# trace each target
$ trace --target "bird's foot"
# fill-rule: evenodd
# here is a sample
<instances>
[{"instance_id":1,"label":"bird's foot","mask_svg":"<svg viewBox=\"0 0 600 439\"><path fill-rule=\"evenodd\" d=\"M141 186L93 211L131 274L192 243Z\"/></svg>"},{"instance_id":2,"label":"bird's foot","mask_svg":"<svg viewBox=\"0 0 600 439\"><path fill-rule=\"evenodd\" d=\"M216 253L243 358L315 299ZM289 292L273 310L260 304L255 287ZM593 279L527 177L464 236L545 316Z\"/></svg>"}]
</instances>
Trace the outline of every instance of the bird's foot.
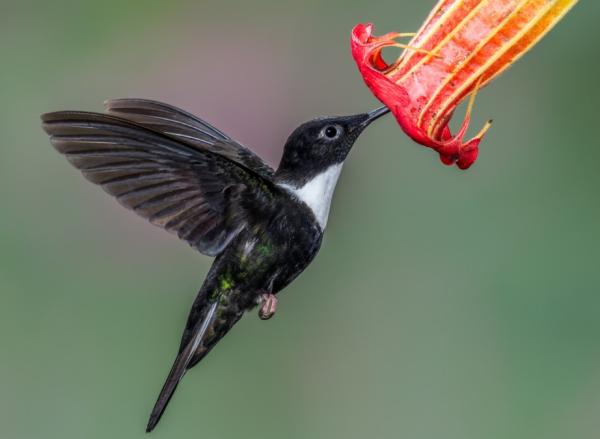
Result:
<instances>
[{"instance_id":1,"label":"bird's foot","mask_svg":"<svg viewBox=\"0 0 600 439\"><path fill-rule=\"evenodd\" d=\"M270 293L268 294L263 294L260 298L260 306L258 314L261 320L267 320L271 318L275 314L277 307L278 300L276 296Z\"/></svg>"}]
</instances>

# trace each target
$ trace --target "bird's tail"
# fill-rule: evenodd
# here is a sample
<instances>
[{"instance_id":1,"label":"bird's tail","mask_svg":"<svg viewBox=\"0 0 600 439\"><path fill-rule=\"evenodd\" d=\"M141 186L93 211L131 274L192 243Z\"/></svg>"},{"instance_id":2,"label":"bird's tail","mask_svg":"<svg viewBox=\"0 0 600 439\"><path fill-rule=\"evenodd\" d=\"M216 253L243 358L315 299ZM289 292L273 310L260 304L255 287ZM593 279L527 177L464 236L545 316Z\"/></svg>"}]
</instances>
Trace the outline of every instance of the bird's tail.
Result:
<instances>
[{"instance_id":1,"label":"bird's tail","mask_svg":"<svg viewBox=\"0 0 600 439\"><path fill-rule=\"evenodd\" d=\"M180 350L160 393L151 414L147 425L146 432L152 431L159 421L185 372L199 362L220 339L239 319L244 311L231 309L219 296L216 300L206 303L201 293L193 307L188 322L188 326L184 333ZM198 302L203 302L198 313Z\"/></svg>"}]
</instances>

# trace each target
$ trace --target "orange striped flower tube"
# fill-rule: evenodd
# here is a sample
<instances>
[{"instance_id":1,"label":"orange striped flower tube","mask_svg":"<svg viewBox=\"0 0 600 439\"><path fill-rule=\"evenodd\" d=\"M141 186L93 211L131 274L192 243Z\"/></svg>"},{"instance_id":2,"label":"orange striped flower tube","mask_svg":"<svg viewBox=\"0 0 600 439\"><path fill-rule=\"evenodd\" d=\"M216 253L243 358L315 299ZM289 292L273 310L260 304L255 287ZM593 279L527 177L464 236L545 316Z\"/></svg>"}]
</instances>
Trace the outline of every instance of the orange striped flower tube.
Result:
<instances>
[{"instance_id":1,"label":"orange striped flower tube","mask_svg":"<svg viewBox=\"0 0 600 439\"><path fill-rule=\"evenodd\" d=\"M436 150L445 165L455 164L462 169L468 169L477 159L480 141L490 126L491 120L471 140L463 140L469 124L474 98L478 90L486 85L538 42L575 4L578 0L441 0L434 8L417 34L389 33L382 36L373 36L373 24L359 24L352 30L351 41L352 54L367 85L379 100L390 108L403 130L415 141ZM470 94L471 98L463 124L456 134L451 134L448 124L457 106ZM404 51L395 62L387 64L380 53L387 47L402 47ZM398 38L413 37L407 44L400 44Z\"/></svg>"}]
</instances>

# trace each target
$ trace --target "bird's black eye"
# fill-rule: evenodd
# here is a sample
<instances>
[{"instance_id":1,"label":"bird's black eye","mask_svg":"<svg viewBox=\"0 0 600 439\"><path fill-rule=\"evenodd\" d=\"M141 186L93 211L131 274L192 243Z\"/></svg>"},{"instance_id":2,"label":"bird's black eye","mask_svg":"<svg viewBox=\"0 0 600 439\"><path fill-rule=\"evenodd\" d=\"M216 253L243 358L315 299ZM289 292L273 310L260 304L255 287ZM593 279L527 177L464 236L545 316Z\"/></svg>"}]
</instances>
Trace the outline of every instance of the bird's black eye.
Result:
<instances>
[{"instance_id":1,"label":"bird's black eye","mask_svg":"<svg viewBox=\"0 0 600 439\"><path fill-rule=\"evenodd\" d=\"M338 133L338 131L336 127L334 126L328 126L327 128L326 126L324 133L326 137L331 139L336 137Z\"/></svg>"}]
</instances>

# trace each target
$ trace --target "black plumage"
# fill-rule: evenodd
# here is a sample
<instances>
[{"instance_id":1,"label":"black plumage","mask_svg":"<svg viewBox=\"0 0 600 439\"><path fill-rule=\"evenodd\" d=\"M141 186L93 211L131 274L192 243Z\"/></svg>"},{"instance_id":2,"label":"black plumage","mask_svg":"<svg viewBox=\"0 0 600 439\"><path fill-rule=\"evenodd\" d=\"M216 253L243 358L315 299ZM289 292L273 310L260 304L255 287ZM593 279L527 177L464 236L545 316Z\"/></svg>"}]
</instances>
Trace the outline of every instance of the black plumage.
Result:
<instances>
[{"instance_id":1,"label":"black plumage","mask_svg":"<svg viewBox=\"0 0 600 439\"><path fill-rule=\"evenodd\" d=\"M342 164L356 139L369 123L388 111L384 109L354 116L316 119L302 125L292 133L285 146L282 160L276 172L251 151L202 120L170 105L141 99L119 99L106 102L107 114L67 111L42 115L43 125L56 149L90 181L99 185L122 204L154 224L174 233L202 253L216 257L192 307L182 337L178 354L150 417L147 432L155 427L185 371L197 364L242 316L244 312L256 306L264 295L273 297L299 275L313 259L320 247L330 201L319 199L320 186L329 191L329 200Z\"/></svg>"}]
</instances>

